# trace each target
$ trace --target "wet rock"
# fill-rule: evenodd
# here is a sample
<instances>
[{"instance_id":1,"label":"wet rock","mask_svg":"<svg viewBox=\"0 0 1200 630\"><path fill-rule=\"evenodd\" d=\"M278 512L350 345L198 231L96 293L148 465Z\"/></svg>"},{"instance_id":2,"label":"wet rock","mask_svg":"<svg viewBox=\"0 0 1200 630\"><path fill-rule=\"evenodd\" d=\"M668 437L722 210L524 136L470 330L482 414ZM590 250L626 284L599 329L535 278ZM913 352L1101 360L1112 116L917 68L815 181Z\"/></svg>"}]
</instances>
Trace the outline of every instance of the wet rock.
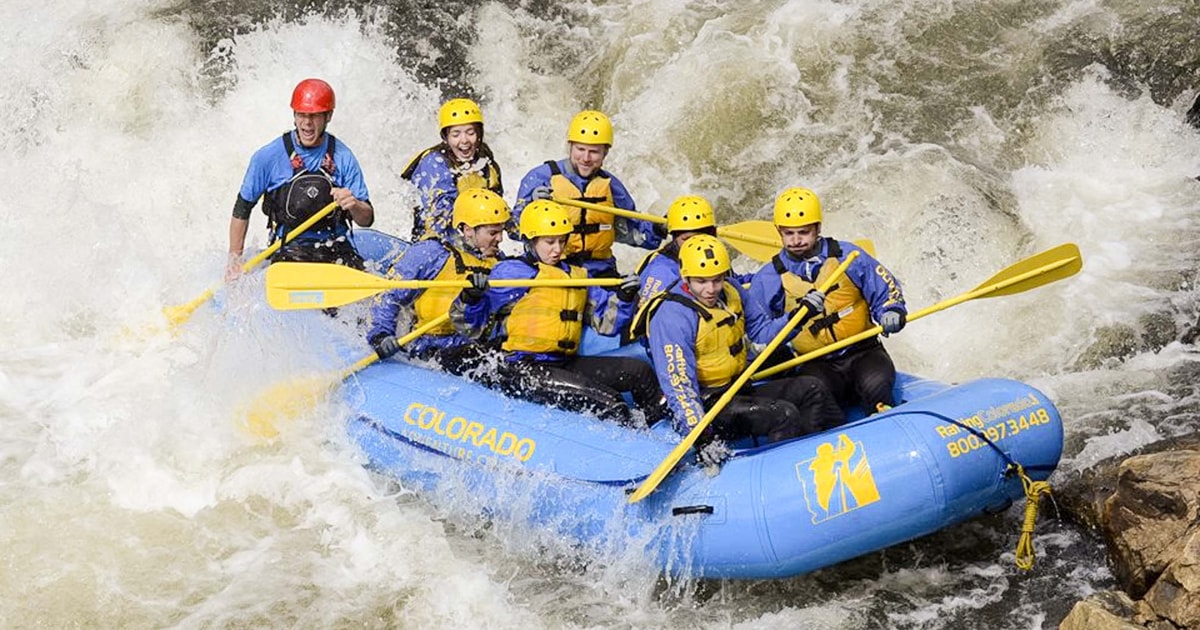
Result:
<instances>
[{"instance_id":1,"label":"wet rock","mask_svg":"<svg viewBox=\"0 0 1200 630\"><path fill-rule=\"evenodd\" d=\"M1108 548L1112 570L1125 592L1097 594L1077 604L1059 628L1119 628L1136 627L1158 629L1200 628L1200 436L1195 434L1147 445L1141 453L1118 462L1108 459L1055 491L1058 504L1072 520L1085 524L1102 535Z\"/></svg>"},{"instance_id":2,"label":"wet rock","mask_svg":"<svg viewBox=\"0 0 1200 630\"><path fill-rule=\"evenodd\" d=\"M1200 433L1163 440L1149 444L1131 453L1103 460L1074 477L1055 484L1053 496L1057 506L1065 518L1098 533L1101 528L1101 515L1104 504L1116 491L1118 470L1123 461L1133 456L1160 453L1165 451L1200 450Z\"/></svg>"},{"instance_id":3,"label":"wet rock","mask_svg":"<svg viewBox=\"0 0 1200 630\"><path fill-rule=\"evenodd\" d=\"M1143 314L1138 321L1142 332L1140 338L1140 350L1157 352L1176 339L1178 334L1178 329L1173 318L1170 314L1161 312Z\"/></svg>"},{"instance_id":4,"label":"wet rock","mask_svg":"<svg viewBox=\"0 0 1200 630\"><path fill-rule=\"evenodd\" d=\"M1088 599L1078 602L1059 626L1059 630L1144 630L1145 626L1131 622L1137 611L1137 605L1125 594L1118 591L1107 591L1092 595Z\"/></svg>"},{"instance_id":5,"label":"wet rock","mask_svg":"<svg viewBox=\"0 0 1200 630\"><path fill-rule=\"evenodd\" d=\"M1177 626L1185 628L1200 628L1200 534L1194 528L1179 555L1149 590L1144 599L1145 603L1161 618Z\"/></svg>"},{"instance_id":6,"label":"wet rock","mask_svg":"<svg viewBox=\"0 0 1200 630\"><path fill-rule=\"evenodd\" d=\"M1119 360L1133 356L1139 345L1138 334L1133 327L1123 324L1117 324L1098 328L1095 333L1095 341L1085 350L1076 363L1076 368L1084 370L1096 369L1103 366L1107 359L1115 359Z\"/></svg>"},{"instance_id":7,"label":"wet rock","mask_svg":"<svg viewBox=\"0 0 1200 630\"><path fill-rule=\"evenodd\" d=\"M1101 516L1101 525L1113 556L1114 572L1126 592L1135 597L1141 597L1175 559L1179 557L1200 512L1200 497L1195 490L1200 487L1200 451L1187 450L1136 456L1126 460L1119 468L1116 492L1105 502Z\"/></svg>"}]
</instances>

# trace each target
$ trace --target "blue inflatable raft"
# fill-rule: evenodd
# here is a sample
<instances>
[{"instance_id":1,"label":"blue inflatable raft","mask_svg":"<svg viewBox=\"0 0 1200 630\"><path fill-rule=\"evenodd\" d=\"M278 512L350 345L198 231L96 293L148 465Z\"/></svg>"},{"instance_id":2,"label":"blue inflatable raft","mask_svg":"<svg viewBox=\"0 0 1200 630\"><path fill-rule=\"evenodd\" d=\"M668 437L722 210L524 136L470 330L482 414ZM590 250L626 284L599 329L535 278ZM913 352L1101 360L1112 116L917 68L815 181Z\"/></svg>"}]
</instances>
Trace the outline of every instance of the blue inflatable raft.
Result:
<instances>
[{"instance_id":1,"label":"blue inflatable raft","mask_svg":"<svg viewBox=\"0 0 1200 630\"><path fill-rule=\"evenodd\" d=\"M985 513L1002 510L1024 494L1022 481L1013 471L1018 463L1033 480L1045 480L1058 464L1064 429L1055 406L1038 390L1013 380L988 378L951 386L902 374L896 380L897 407L816 435L765 446L743 443L714 476L687 456L646 500L629 505L627 494L652 472L680 440L666 423L637 431L590 417L509 398L467 380L396 360L376 363L345 383L345 398L357 412L347 428L373 468L437 497L469 495L492 519L510 519L586 546L640 545L664 572L693 576L755 579L792 577L925 535ZM385 264L404 250L403 242L371 231L357 231L359 251ZM585 340L584 350L597 354L595 340Z\"/></svg>"}]
</instances>

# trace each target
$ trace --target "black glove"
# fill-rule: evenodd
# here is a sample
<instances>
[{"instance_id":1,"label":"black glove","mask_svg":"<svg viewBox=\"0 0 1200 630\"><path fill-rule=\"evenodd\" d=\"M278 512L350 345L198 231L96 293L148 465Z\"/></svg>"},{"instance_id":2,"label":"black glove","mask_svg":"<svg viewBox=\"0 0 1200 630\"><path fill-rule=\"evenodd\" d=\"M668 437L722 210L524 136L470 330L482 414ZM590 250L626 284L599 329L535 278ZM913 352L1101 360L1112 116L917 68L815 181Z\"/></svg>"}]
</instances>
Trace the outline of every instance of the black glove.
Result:
<instances>
[{"instance_id":1,"label":"black glove","mask_svg":"<svg viewBox=\"0 0 1200 630\"><path fill-rule=\"evenodd\" d=\"M654 223L653 228L653 232L658 238L662 239L667 237L669 233L666 223Z\"/></svg>"},{"instance_id":2,"label":"black glove","mask_svg":"<svg viewBox=\"0 0 1200 630\"><path fill-rule=\"evenodd\" d=\"M622 277L622 283L616 288L616 292L619 298L622 302L631 302L637 298L640 288L640 280L638 274L629 274Z\"/></svg>"},{"instance_id":3,"label":"black glove","mask_svg":"<svg viewBox=\"0 0 1200 630\"><path fill-rule=\"evenodd\" d=\"M401 349L394 335L378 335L368 341L381 359L385 359L397 353Z\"/></svg>"},{"instance_id":4,"label":"black glove","mask_svg":"<svg viewBox=\"0 0 1200 630\"><path fill-rule=\"evenodd\" d=\"M894 310L888 310L881 317L879 323L883 330L883 335L886 336L900 331L906 324L906 314L902 312Z\"/></svg>"},{"instance_id":5,"label":"black glove","mask_svg":"<svg viewBox=\"0 0 1200 630\"><path fill-rule=\"evenodd\" d=\"M489 274L479 271L469 273L466 279L471 283L471 286L463 289L461 294L462 300L465 304L476 304L481 300L488 287L488 282Z\"/></svg>"}]
</instances>

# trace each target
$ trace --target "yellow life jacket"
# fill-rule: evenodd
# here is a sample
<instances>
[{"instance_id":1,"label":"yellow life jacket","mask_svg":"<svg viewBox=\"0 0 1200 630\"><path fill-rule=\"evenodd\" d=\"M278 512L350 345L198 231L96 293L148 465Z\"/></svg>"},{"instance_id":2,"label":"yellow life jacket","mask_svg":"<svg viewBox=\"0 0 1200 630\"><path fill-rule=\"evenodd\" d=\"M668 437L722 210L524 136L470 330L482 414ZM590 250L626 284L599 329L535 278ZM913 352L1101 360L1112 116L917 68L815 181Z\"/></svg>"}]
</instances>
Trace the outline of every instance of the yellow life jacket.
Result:
<instances>
[{"instance_id":1,"label":"yellow life jacket","mask_svg":"<svg viewBox=\"0 0 1200 630\"><path fill-rule=\"evenodd\" d=\"M633 326L635 337L647 334L649 320L654 316L662 302L668 300L676 302L694 310L698 316L694 353L696 362L697 379L701 388L713 388L728 385L744 371L747 363L747 348L745 342L745 318L740 294L732 284L726 281L720 301L711 308L694 299L675 292L663 292L656 295L638 312Z\"/></svg>"},{"instance_id":2,"label":"yellow life jacket","mask_svg":"<svg viewBox=\"0 0 1200 630\"><path fill-rule=\"evenodd\" d=\"M872 328L869 312L869 306L858 287L847 278L843 277L826 294L824 312L811 320L805 328L797 333L791 343L797 354L803 354ZM779 275L786 295L784 312L792 312L798 307L800 299L810 290L825 281L840 264L843 253L836 240L828 239L829 255L821 267L814 282L808 282L785 268L779 253L771 261Z\"/></svg>"},{"instance_id":3,"label":"yellow life jacket","mask_svg":"<svg viewBox=\"0 0 1200 630\"><path fill-rule=\"evenodd\" d=\"M416 155L401 173L401 177L410 181L417 167L426 156L434 152L441 152L452 175L458 192L474 188L485 188L503 196L502 178L501 171L489 147L481 141L476 152L476 159L471 163L459 165L451 150L443 143L428 148ZM481 159L486 161L481 168L474 167Z\"/></svg>"},{"instance_id":4,"label":"yellow life jacket","mask_svg":"<svg viewBox=\"0 0 1200 630\"><path fill-rule=\"evenodd\" d=\"M433 238L449 252L449 256L433 280L461 280L466 278L469 273L474 271L489 272L494 265L494 259L481 259L469 253L461 251L441 239ZM432 287L424 290L413 303L414 312L416 319L415 328L448 312L451 305L462 289L458 287ZM434 336L451 334L455 332L454 324L448 320L426 333Z\"/></svg>"},{"instance_id":5,"label":"yellow life jacket","mask_svg":"<svg viewBox=\"0 0 1200 630\"><path fill-rule=\"evenodd\" d=\"M504 351L516 351L536 353L560 353L568 355L576 355L581 340L588 295L588 288L547 287L531 287L526 294L516 301L505 321L506 337L501 347ZM547 265L539 262L534 280L586 278L588 274L583 267L569 266L569 273L555 266Z\"/></svg>"},{"instance_id":6,"label":"yellow life jacket","mask_svg":"<svg viewBox=\"0 0 1200 630\"><path fill-rule=\"evenodd\" d=\"M607 213L570 206L566 206L574 227L564 252L564 256L578 255L587 258L604 260L612 257L612 246L615 241L614 215ZM611 189L611 179L605 175L598 174L589 180L585 191L581 191L561 172L556 161L549 161L545 163L550 169L551 173L550 184L553 195L558 198L574 199L602 205L614 206L614 202Z\"/></svg>"}]
</instances>

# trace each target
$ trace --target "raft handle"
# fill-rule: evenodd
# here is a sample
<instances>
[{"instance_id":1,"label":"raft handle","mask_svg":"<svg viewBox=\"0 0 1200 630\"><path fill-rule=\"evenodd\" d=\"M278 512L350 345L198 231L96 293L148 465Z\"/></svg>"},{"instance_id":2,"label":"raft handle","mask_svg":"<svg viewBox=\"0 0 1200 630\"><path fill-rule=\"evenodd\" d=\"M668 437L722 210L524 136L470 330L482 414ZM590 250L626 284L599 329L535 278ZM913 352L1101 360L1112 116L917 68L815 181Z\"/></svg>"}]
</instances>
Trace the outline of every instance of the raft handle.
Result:
<instances>
[{"instance_id":1,"label":"raft handle","mask_svg":"<svg viewBox=\"0 0 1200 630\"><path fill-rule=\"evenodd\" d=\"M695 505L691 506L676 507L672 508L672 515L677 516L691 514L714 514L714 507L710 505Z\"/></svg>"}]
</instances>

